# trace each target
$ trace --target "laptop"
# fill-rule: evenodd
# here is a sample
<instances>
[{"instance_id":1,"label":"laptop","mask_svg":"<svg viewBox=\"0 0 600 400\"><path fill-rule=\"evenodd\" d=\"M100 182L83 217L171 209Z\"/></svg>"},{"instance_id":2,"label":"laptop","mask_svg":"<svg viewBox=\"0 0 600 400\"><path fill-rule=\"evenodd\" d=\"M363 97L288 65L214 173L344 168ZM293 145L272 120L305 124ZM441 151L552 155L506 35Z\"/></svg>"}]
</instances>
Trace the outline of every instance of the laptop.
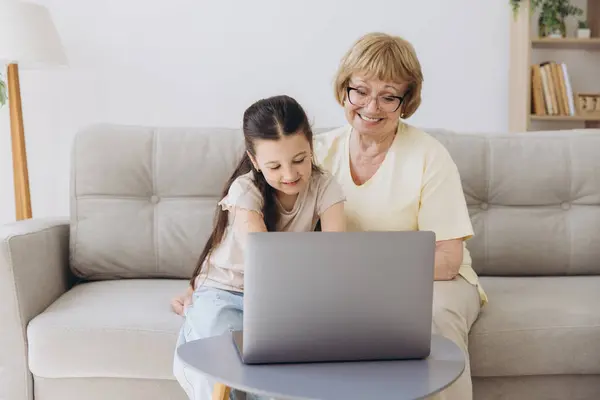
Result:
<instances>
[{"instance_id":1,"label":"laptop","mask_svg":"<svg viewBox=\"0 0 600 400\"><path fill-rule=\"evenodd\" d=\"M430 355L434 271L435 233L428 231L390 232L277 232L249 233L245 261L243 331L233 331L233 339L243 363L248 364L358 361L422 359Z\"/></svg>"}]
</instances>

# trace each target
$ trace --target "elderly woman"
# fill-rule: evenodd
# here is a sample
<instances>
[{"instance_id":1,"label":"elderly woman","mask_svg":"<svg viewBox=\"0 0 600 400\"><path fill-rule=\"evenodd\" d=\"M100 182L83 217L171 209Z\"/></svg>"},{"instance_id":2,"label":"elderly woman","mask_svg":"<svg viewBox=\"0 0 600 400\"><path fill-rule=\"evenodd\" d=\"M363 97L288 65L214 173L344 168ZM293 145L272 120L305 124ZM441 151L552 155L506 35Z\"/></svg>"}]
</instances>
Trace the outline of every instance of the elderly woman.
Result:
<instances>
[{"instance_id":1,"label":"elderly woman","mask_svg":"<svg viewBox=\"0 0 600 400\"><path fill-rule=\"evenodd\" d=\"M473 233L457 167L446 149L434 137L402 121L415 113L421 103L422 73L419 61L412 46L403 39L381 33L371 33L360 38L343 57L335 79L334 90L336 99L343 108L348 125L316 137L314 151L318 162L326 169L332 172L344 189L347 199L346 205L347 223L350 230L374 231L389 230L430 230L436 233L435 274L433 308L433 331L454 341L467 355L467 368L456 382L440 394L438 398L464 400L473 398L468 353L468 333L487 299L471 266L471 259L464 243Z\"/></svg>"}]
</instances>

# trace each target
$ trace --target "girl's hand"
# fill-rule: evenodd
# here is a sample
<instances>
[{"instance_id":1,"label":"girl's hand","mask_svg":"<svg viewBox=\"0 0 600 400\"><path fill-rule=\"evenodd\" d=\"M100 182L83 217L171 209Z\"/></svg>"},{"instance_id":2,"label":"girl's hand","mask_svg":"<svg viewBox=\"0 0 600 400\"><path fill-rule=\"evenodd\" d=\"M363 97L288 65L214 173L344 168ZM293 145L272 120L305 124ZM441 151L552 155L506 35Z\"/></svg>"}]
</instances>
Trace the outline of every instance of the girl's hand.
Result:
<instances>
[{"instance_id":1,"label":"girl's hand","mask_svg":"<svg viewBox=\"0 0 600 400\"><path fill-rule=\"evenodd\" d=\"M186 296L177 296L171 300L171 307L174 312L179 315L183 316L184 306L184 297Z\"/></svg>"},{"instance_id":2,"label":"girl's hand","mask_svg":"<svg viewBox=\"0 0 600 400\"><path fill-rule=\"evenodd\" d=\"M184 294L177 296L171 300L171 305L172 309L175 313L179 315L184 316L184 312L185 308L191 304L192 300L193 288L192 290L191 285Z\"/></svg>"}]
</instances>

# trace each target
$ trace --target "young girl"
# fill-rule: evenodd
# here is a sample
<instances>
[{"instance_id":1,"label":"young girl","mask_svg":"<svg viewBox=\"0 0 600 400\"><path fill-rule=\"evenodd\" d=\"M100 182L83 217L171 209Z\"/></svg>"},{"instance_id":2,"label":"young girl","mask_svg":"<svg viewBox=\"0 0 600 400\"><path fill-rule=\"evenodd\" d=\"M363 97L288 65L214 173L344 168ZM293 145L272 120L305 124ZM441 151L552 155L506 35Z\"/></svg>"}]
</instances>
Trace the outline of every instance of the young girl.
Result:
<instances>
[{"instance_id":1,"label":"young girl","mask_svg":"<svg viewBox=\"0 0 600 400\"><path fill-rule=\"evenodd\" d=\"M281 231L313 231L319 219L322 231L341 231L345 229L344 203L345 199L341 189L332 176L322 171L313 163L312 148L312 132L305 112L295 100L287 96L277 96L256 102L245 111L243 121L246 152L226 184L221 200L217 207L216 224L200 256L186 294L172 301L173 310L185 317L177 346L192 340L223 334L228 331L242 329L244 274L244 253L245 237L248 232ZM191 400L211 399L213 382L186 367L175 356L173 372Z\"/></svg>"}]
</instances>

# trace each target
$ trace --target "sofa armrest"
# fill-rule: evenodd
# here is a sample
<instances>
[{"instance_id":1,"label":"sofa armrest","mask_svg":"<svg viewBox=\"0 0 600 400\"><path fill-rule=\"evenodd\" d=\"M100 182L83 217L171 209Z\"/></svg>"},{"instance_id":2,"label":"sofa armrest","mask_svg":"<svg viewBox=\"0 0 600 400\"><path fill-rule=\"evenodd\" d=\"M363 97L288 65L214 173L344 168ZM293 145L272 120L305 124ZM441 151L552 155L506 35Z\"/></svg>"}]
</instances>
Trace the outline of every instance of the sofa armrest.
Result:
<instances>
[{"instance_id":1,"label":"sofa armrest","mask_svg":"<svg viewBox=\"0 0 600 400\"><path fill-rule=\"evenodd\" d=\"M28 356L26 330L29 321L44 310L71 287L71 276L69 267L69 224L67 219L29 219L0 226L0 399L33 400L33 390L32 379L28 366Z\"/></svg>"}]
</instances>

